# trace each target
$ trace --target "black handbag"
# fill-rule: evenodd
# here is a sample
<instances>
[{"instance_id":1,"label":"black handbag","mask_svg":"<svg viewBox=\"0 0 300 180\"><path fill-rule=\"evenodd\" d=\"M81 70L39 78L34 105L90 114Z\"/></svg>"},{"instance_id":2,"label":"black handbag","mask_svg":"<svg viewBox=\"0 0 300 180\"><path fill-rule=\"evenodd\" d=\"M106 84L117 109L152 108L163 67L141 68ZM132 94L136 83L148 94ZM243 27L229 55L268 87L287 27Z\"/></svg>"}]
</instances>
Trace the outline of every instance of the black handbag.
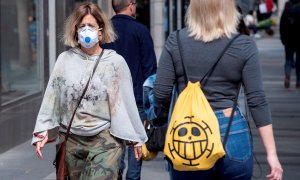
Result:
<instances>
[{"instance_id":1,"label":"black handbag","mask_svg":"<svg viewBox=\"0 0 300 180\"><path fill-rule=\"evenodd\" d=\"M154 152L163 151L165 142L165 138L167 130L167 125L159 127L156 127L152 125L151 124L149 129L146 129L146 132L148 137L148 141L145 143L148 150Z\"/></svg>"},{"instance_id":2,"label":"black handbag","mask_svg":"<svg viewBox=\"0 0 300 180\"><path fill-rule=\"evenodd\" d=\"M70 123L67 128L67 132L66 132L64 140L60 142L60 143L56 145L56 154L54 162L53 160L53 165L55 166L56 170L56 179L59 180L65 180L69 179L68 169L66 163L65 164L66 148L66 143L68 139L70 133L70 129L76 112L86 92L90 81L93 76L101 58L104 52L104 50L103 49L97 60L94 66L92 74L89 79L78 102L72 115Z\"/></svg>"}]
</instances>

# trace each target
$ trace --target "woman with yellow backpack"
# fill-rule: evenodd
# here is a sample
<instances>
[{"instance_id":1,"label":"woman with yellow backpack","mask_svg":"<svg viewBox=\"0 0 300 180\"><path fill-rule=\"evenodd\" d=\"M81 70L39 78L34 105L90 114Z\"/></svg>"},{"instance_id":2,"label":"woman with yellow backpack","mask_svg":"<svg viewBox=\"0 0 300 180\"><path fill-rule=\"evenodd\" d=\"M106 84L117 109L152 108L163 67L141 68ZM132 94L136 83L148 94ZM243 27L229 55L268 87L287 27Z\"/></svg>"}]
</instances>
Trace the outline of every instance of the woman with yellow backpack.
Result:
<instances>
[{"instance_id":1,"label":"woman with yellow backpack","mask_svg":"<svg viewBox=\"0 0 300 180\"><path fill-rule=\"evenodd\" d=\"M186 16L186 27L169 35L160 58L154 89L154 99L157 104L156 111L161 113L161 109L167 109L170 103L174 86L179 95L168 127L164 152L171 166L171 179L175 180L200 179L216 179L221 180L228 179L251 180L253 166L252 139L246 119L237 106L237 99L241 84L243 85L249 109L266 149L267 159L270 169L270 173L266 175L267 179L281 180L283 171L277 155L270 112L263 87L258 51L255 43L251 37L243 35L238 35L236 28L239 21L239 14L236 8L234 0L191 0ZM210 121L215 121L217 125L209 125Z\"/></svg>"}]
</instances>

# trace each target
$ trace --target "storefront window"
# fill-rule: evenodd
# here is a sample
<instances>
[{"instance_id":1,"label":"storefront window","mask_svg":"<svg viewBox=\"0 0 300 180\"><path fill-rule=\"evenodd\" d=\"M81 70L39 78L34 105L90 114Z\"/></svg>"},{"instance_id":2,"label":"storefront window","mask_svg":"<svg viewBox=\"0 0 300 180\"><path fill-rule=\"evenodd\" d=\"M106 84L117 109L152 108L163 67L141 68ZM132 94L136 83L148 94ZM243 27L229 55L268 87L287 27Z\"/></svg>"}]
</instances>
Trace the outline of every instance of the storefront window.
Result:
<instances>
[{"instance_id":1,"label":"storefront window","mask_svg":"<svg viewBox=\"0 0 300 180\"><path fill-rule=\"evenodd\" d=\"M0 24L1 22L0 31L0 66L1 92L1 105L21 98L39 91L41 91L41 73L40 65L41 61L38 57L39 48L39 38L38 34L39 30L38 26L40 22L37 10L38 4L38 0L16 1L18 0L2 0L0 6Z\"/></svg>"},{"instance_id":2,"label":"storefront window","mask_svg":"<svg viewBox=\"0 0 300 180\"><path fill-rule=\"evenodd\" d=\"M163 14L164 18L164 28L165 38L166 40L169 34L169 7L168 9L169 5L169 0L164 0Z\"/></svg>"},{"instance_id":3,"label":"storefront window","mask_svg":"<svg viewBox=\"0 0 300 180\"><path fill-rule=\"evenodd\" d=\"M185 21L184 23L185 17L185 16L190 0L164 0L164 21L165 37L167 38L170 32L172 32L185 26Z\"/></svg>"},{"instance_id":4,"label":"storefront window","mask_svg":"<svg viewBox=\"0 0 300 180\"><path fill-rule=\"evenodd\" d=\"M187 11L188 5L189 7L190 0L182 0L182 18L183 22L182 24L183 28L185 25L184 21L185 19L185 15Z\"/></svg>"}]
</instances>

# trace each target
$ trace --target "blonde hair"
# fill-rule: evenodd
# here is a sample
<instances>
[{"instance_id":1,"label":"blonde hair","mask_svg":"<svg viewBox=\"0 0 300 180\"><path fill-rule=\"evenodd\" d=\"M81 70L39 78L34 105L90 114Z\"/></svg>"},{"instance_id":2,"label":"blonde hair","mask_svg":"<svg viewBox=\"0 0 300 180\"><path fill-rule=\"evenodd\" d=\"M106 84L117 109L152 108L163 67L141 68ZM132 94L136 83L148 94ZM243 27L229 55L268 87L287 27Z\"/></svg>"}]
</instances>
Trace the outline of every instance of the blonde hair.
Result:
<instances>
[{"instance_id":1,"label":"blonde hair","mask_svg":"<svg viewBox=\"0 0 300 180\"><path fill-rule=\"evenodd\" d=\"M193 37L197 40L201 40L205 42L209 42L222 37L230 37L232 34L237 32L237 26L239 22L239 13L236 8L234 0L191 0L186 14L185 21L189 32L189 36Z\"/></svg>"},{"instance_id":2,"label":"blonde hair","mask_svg":"<svg viewBox=\"0 0 300 180\"><path fill-rule=\"evenodd\" d=\"M93 16L96 20L99 27L102 28L102 38L100 43L108 43L113 42L116 38L116 36L110 21L105 14L100 8L97 4L91 3L81 3L80 5L75 8L71 15L67 18L66 23L63 39L64 40L64 44L73 47L78 46L77 28L78 26L81 22L84 17L85 16L89 14Z\"/></svg>"}]
</instances>

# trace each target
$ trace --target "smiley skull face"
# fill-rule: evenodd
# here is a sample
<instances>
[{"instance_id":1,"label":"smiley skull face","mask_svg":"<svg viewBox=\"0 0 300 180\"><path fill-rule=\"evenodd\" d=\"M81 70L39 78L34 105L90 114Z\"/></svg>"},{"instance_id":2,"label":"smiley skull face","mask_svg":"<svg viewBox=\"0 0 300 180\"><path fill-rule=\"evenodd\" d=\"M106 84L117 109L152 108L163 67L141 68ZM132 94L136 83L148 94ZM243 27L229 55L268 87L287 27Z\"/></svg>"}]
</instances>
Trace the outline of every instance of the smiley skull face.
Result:
<instances>
[{"instance_id":1,"label":"smiley skull face","mask_svg":"<svg viewBox=\"0 0 300 180\"><path fill-rule=\"evenodd\" d=\"M189 160L193 160L197 159L202 156L207 149L208 143L207 134L204 128L202 127L197 123L193 122L187 122L180 124L174 128L173 139L173 146L176 153L182 158Z\"/></svg>"}]
</instances>

